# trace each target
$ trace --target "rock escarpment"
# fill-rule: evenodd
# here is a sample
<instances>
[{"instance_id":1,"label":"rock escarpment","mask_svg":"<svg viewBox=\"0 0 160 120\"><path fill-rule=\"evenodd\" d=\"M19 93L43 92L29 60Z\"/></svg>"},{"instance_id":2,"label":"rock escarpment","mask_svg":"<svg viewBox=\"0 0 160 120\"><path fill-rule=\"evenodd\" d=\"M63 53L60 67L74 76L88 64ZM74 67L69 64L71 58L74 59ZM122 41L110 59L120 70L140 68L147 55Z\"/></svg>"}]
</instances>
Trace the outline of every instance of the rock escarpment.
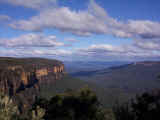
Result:
<instances>
[{"instance_id":1,"label":"rock escarpment","mask_svg":"<svg viewBox=\"0 0 160 120\"><path fill-rule=\"evenodd\" d=\"M64 66L62 62L56 60L52 60L36 58L16 59L18 58L0 58L0 92L2 92L14 97L17 96L23 98L29 98L28 102L29 101L33 101L34 97L37 95L41 88L40 87L41 85L52 84L57 80L60 80L64 75ZM30 95L30 99L29 97Z\"/></svg>"},{"instance_id":2,"label":"rock escarpment","mask_svg":"<svg viewBox=\"0 0 160 120\"><path fill-rule=\"evenodd\" d=\"M38 91L40 83L41 84L48 84L52 83L56 80L60 79L63 76L64 72L64 66L62 65L56 65L58 66L53 66L45 68L46 67L37 69L36 67L32 67L34 68L30 71L28 71L22 66L10 66L5 68L1 68L0 71L0 91L6 93L10 95L13 95L21 91L21 90L25 90L25 88L36 87Z\"/></svg>"}]
</instances>

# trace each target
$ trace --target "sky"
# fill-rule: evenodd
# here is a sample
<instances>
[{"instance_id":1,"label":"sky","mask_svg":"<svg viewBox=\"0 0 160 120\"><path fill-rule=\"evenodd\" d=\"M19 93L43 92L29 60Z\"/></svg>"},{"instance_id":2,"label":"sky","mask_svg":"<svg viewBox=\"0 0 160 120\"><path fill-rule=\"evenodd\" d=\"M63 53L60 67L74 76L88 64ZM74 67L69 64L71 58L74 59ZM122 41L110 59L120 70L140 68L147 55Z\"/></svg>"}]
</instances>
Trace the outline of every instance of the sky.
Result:
<instances>
[{"instance_id":1,"label":"sky","mask_svg":"<svg viewBox=\"0 0 160 120\"><path fill-rule=\"evenodd\" d=\"M77 61L75 60L96 61L133 61L156 60L160 60L160 17L159 13L160 9L160 0L0 0L0 56L15 57L42 57L62 60Z\"/></svg>"}]
</instances>

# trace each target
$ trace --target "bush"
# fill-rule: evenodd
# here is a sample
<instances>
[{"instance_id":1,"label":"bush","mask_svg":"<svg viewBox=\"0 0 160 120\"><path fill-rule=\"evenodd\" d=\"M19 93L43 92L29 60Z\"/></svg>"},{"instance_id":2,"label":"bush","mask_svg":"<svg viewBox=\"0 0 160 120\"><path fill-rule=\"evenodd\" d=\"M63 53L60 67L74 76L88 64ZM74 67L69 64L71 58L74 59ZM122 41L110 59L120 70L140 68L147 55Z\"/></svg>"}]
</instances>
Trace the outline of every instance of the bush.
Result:
<instances>
[{"instance_id":1,"label":"bush","mask_svg":"<svg viewBox=\"0 0 160 120\"><path fill-rule=\"evenodd\" d=\"M145 93L140 96L137 96L135 99L130 101L129 103L121 105L117 105L114 109L114 113L115 113L116 120L155 120L160 119L160 93L153 94L152 92L152 94L148 93Z\"/></svg>"},{"instance_id":2,"label":"bush","mask_svg":"<svg viewBox=\"0 0 160 120\"><path fill-rule=\"evenodd\" d=\"M45 110L41 108L38 106L34 109L36 110L32 110L32 120L43 120L43 118L45 114Z\"/></svg>"},{"instance_id":3,"label":"bush","mask_svg":"<svg viewBox=\"0 0 160 120\"><path fill-rule=\"evenodd\" d=\"M40 106L42 108L46 111L44 117L42 117L46 120L85 120L104 120L105 118L104 112L103 112L98 100L97 97L94 92L93 92L87 87L77 91L71 91L71 90L65 93L56 95L49 100L43 99L41 98L36 101L34 105L34 110L36 106Z\"/></svg>"},{"instance_id":4,"label":"bush","mask_svg":"<svg viewBox=\"0 0 160 120\"><path fill-rule=\"evenodd\" d=\"M12 99L9 98L9 97L2 94L0 94L0 120L18 120L19 118L18 117L19 113L18 108L13 102Z\"/></svg>"}]
</instances>

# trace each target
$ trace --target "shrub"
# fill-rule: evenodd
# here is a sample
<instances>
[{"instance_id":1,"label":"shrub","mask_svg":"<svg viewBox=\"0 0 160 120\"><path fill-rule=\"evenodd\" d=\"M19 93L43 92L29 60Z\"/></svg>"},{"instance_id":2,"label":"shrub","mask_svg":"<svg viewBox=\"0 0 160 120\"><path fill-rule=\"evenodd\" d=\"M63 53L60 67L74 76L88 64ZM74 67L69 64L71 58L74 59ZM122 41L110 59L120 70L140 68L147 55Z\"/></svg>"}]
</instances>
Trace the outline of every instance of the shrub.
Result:
<instances>
[{"instance_id":1,"label":"shrub","mask_svg":"<svg viewBox=\"0 0 160 120\"><path fill-rule=\"evenodd\" d=\"M114 108L114 112L115 114L116 120L153 120L160 119L160 93L153 94L152 92L152 94L148 93L145 93L141 95L136 97L135 99L130 101L128 104L118 105Z\"/></svg>"},{"instance_id":2,"label":"shrub","mask_svg":"<svg viewBox=\"0 0 160 120\"><path fill-rule=\"evenodd\" d=\"M18 117L19 113L18 108L13 102L12 99L9 98L9 97L2 94L0 94L0 120L18 120L19 118Z\"/></svg>"},{"instance_id":3,"label":"shrub","mask_svg":"<svg viewBox=\"0 0 160 120\"><path fill-rule=\"evenodd\" d=\"M43 120L43 118L45 114L45 110L41 108L38 106L37 106L35 110L32 110L32 120Z\"/></svg>"},{"instance_id":4,"label":"shrub","mask_svg":"<svg viewBox=\"0 0 160 120\"><path fill-rule=\"evenodd\" d=\"M46 120L85 120L104 120L105 116L104 113L94 92L93 92L87 87L77 91L71 91L71 90L62 94L59 94L53 97L49 100L43 99L41 98L35 102L34 107L35 110L35 106L39 106L44 109L46 110L45 114L43 118Z\"/></svg>"}]
</instances>

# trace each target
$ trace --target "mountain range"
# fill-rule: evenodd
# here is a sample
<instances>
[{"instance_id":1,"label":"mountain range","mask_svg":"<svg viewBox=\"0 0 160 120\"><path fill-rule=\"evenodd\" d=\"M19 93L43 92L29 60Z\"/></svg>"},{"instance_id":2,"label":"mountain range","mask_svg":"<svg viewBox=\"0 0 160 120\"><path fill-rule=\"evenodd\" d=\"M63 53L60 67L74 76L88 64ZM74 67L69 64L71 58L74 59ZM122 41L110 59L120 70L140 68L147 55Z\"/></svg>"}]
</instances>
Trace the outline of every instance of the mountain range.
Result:
<instances>
[{"instance_id":1,"label":"mountain range","mask_svg":"<svg viewBox=\"0 0 160 120\"><path fill-rule=\"evenodd\" d=\"M64 64L67 72L69 73L73 73L81 71L85 71L83 72L87 71L100 70L115 66L118 66L131 63L132 62L126 61L63 61Z\"/></svg>"},{"instance_id":2,"label":"mountain range","mask_svg":"<svg viewBox=\"0 0 160 120\"><path fill-rule=\"evenodd\" d=\"M125 90L127 92L131 92L136 93L143 92L148 90L160 88L159 83L160 85L160 81L158 77L160 73L160 62L152 61L145 61L143 62L136 62L123 65L110 67L105 69L88 71L81 71L73 73L70 73L71 76L74 77L81 79L82 79L89 82L93 82L105 88L116 88Z\"/></svg>"}]
</instances>

